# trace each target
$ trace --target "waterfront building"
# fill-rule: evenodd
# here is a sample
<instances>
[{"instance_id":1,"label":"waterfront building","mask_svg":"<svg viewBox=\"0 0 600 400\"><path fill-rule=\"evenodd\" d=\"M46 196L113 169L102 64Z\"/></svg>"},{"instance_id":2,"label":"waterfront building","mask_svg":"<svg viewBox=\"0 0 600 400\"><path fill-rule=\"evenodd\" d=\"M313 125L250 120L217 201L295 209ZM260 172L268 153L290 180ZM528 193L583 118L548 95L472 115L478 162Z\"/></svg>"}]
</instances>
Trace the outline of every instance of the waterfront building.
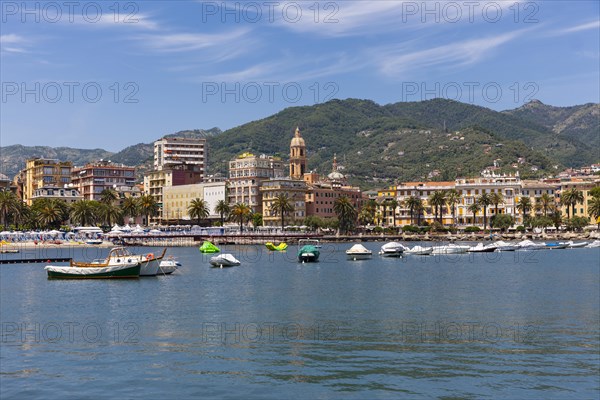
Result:
<instances>
[{"instance_id":1,"label":"waterfront building","mask_svg":"<svg viewBox=\"0 0 600 400\"><path fill-rule=\"evenodd\" d=\"M135 184L135 167L127 166L122 164L112 163L111 161L102 160L80 167L73 168L71 175L71 183L70 187L77 189L81 194L85 200L95 200L99 201L101 198L101 193L106 189L116 190L121 187L132 188Z\"/></svg>"},{"instance_id":2,"label":"waterfront building","mask_svg":"<svg viewBox=\"0 0 600 400\"><path fill-rule=\"evenodd\" d=\"M33 203L37 199L55 199L64 201L68 204L74 203L83 199L83 197L77 189L71 188L60 188L52 186L50 187L44 187L36 188L31 199Z\"/></svg>"},{"instance_id":3,"label":"waterfront building","mask_svg":"<svg viewBox=\"0 0 600 400\"><path fill-rule=\"evenodd\" d=\"M188 166L190 170L199 171L204 175L207 162L207 148L206 139L202 138L165 137L154 142L154 170L158 170L169 169L175 166L184 165Z\"/></svg>"},{"instance_id":4,"label":"waterfront building","mask_svg":"<svg viewBox=\"0 0 600 400\"><path fill-rule=\"evenodd\" d=\"M380 203L380 209L384 210L390 207L386 207L384 201L395 197L398 203L396 211L396 222L397 226L401 226L420 223L422 226L426 221L429 225L438 219L435 215L435 208L429 202L429 196L438 191L448 192L450 190L455 188L455 182L406 182L383 191L378 192L378 203ZM417 197L422 201L423 209L420 213L416 210L413 210L413 217L411 222L411 211L405 201L412 196ZM442 222L445 226L454 224L451 208L447 205L442 208ZM382 213L386 225L392 226L394 218L393 214L383 211Z\"/></svg>"},{"instance_id":5,"label":"waterfront building","mask_svg":"<svg viewBox=\"0 0 600 400\"><path fill-rule=\"evenodd\" d=\"M203 177L203 173L185 165L174 165L169 168L164 168L160 170L151 171L144 175L144 192L152 196L157 203L159 208L157 215L160 216L152 219L151 222L160 222L163 214L163 192L165 188L176 186L195 184L202 182Z\"/></svg>"},{"instance_id":6,"label":"waterfront building","mask_svg":"<svg viewBox=\"0 0 600 400\"><path fill-rule=\"evenodd\" d=\"M461 194L462 198L457 207L457 224L483 226L483 209L480 209L476 215L468 209L477 199L483 193L489 194L494 193L498 193L502 195L503 201L498 204L498 214L507 214L515 218L515 225L522 224L523 218L517 211L516 206L519 200L521 189L521 181L518 175L502 175L491 175L475 178L460 178L455 180L455 188ZM488 219L488 227L490 219L495 213L495 204L487 207L486 212Z\"/></svg>"},{"instance_id":7,"label":"waterfront building","mask_svg":"<svg viewBox=\"0 0 600 400\"><path fill-rule=\"evenodd\" d=\"M277 179L273 179L262 182L260 189L262 196L263 226L280 226L281 220L281 215L277 212L271 210L273 200L279 195L287 195L289 198L294 210L285 216L285 220L292 224L302 225L303 221L306 216L306 200L307 184L302 180L287 178L281 178Z\"/></svg>"},{"instance_id":8,"label":"waterfront building","mask_svg":"<svg viewBox=\"0 0 600 400\"><path fill-rule=\"evenodd\" d=\"M71 173L73 166L72 162L68 161L63 162L55 159L34 158L26 160L26 167L19 173L17 178L18 184L22 189L20 189L23 201L30 205L32 204L34 194L36 189L47 187L63 188L71 182Z\"/></svg>"},{"instance_id":9,"label":"waterfront building","mask_svg":"<svg viewBox=\"0 0 600 400\"><path fill-rule=\"evenodd\" d=\"M209 210L209 219L215 219L221 216L214 211L218 201L226 199L226 182L205 182L193 184L164 187L162 195L163 203L161 212L163 221L173 222L188 221L192 220L188 212L188 208L194 199L198 199L205 200Z\"/></svg>"},{"instance_id":10,"label":"waterfront building","mask_svg":"<svg viewBox=\"0 0 600 400\"><path fill-rule=\"evenodd\" d=\"M600 186L600 178L596 177L589 177L588 179L580 178L572 178L568 180L560 182L559 187L556 193L557 202L560 207L563 218L567 216L572 217L574 216L588 218L590 224L596 224L595 219L588 214L588 202L591 198L589 191L595 187ZM582 192L583 196L583 202L577 203L575 207L575 212L573 215L573 210L571 206L569 206L567 211L567 205L563 204L561 200L562 193L570 189L576 189Z\"/></svg>"},{"instance_id":11,"label":"waterfront building","mask_svg":"<svg viewBox=\"0 0 600 400\"><path fill-rule=\"evenodd\" d=\"M3 191L10 190L11 186L11 180L5 175L0 173L0 191Z\"/></svg>"},{"instance_id":12,"label":"waterfront building","mask_svg":"<svg viewBox=\"0 0 600 400\"><path fill-rule=\"evenodd\" d=\"M521 188L519 198L519 200L524 197L529 197L533 209L528 211L531 216L542 216L544 213L543 209L539 207L535 208L536 204L539 204L539 200L542 195L546 194L552 197L552 198L556 205L559 201L555 197L559 184L535 180L523 180L521 183ZM553 212L551 208L548 212L549 213Z\"/></svg>"},{"instance_id":13,"label":"waterfront building","mask_svg":"<svg viewBox=\"0 0 600 400\"><path fill-rule=\"evenodd\" d=\"M251 153L243 153L235 159L229 162L229 182L227 194L227 199L229 204L233 204L244 203L251 207L254 212L262 214L263 210L262 203L262 196L259 189L263 182L270 179L278 179L284 177L284 165L280 157L268 156L264 154L257 156Z\"/></svg>"}]
</instances>

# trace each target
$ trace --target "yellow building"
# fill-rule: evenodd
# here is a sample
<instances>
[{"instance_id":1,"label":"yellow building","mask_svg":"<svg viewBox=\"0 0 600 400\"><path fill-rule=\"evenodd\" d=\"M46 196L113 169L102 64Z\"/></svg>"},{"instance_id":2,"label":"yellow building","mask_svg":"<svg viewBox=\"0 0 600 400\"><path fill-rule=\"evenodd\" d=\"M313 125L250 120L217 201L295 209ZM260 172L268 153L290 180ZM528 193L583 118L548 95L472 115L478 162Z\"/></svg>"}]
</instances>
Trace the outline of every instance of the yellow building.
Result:
<instances>
[{"instance_id":1,"label":"yellow building","mask_svg":"<svg viewBox=\"0 0 600 400\"><path fill-rule=\"evenodd\" d=\"M31 206L36 190L42 188L63 188L71 182L71 171L73 167L72 162L63 162L53 159L34 158L26 161L26 168L19 174L22 180L22 188L23 201Z\"/></svg>"},{"instance_id":2,"label":"yellow building","mask_svg":"<svg viewBox=\"0 0 600 400\"><path fill-rule=\"evenodd\" d=\"M163 200L162 213L162 217L163 221L169 221L192 220L188 213L188 209L193 199L200 199L206 201L209 212L208 218L217 218L219 215L214 211L218 201L226 198L226 182L213 182L211 183L203 183L164 187L162 195Z\"/></svg>"},{"instance_id":3,"label":"yellow building","mask_svg":"<svg viewBox=\"0 0 600 400\"><path fill-rule=\"evenodd\" d=\"M522 216L518 214L516 209L521 189L521 181L518 176L506 175L500 176L491 176L474 178L456 179L455 189L460 193L462 198L460 202L457 206L457 224L483 226L484 220L484 213L481 208L475 215L468 209L477 199L480 195L485 194L500 193L504 200L498 204L498 214L507 214L512 216L515 220L516 225L522 223ZM487 207L486 212L489 225L490 219L495 213L495 204Z\"/></svg>"},{"instance_id":4,"label":"yellow building","mask_svg":"<svg viewBox=\"0 0 600 400\"><path fill-rule=\"evenodd\" d=\"M305 199L307 191L307 185L303 180L299 180L287 178L265 180L260 188L262 195L263 226L280 226L281 222L281 215L276 211L271 210L273 200L279 195L286 195L290 198L290 202L294 208L294 211L290 212L285 215L285 220L287 225L296 224L302 224L306 214L306 204Z\"/></svg>"},{"instance_id":5,"label":"yellow building","mask_svg":"<svg viewBox=\"0 0 600 400\"><path fill-rule=\"evenodd\" d=\"M303 176L306 171L306 147L305 142L301 135L298 126L295 131L295 135L291 142L290 147L290 165L289 163L290 171L289 176L293 179L303 179Z\"/></svg>"},{"instance_id":6,"label":"yellow building","mask_svg":"<svg viewBox=\"0 0 600 400\"><path fill-rule=\"evenodd\" d=\"M588 214L588 202L591 198L589 191L595 187L600 186L600 179L597 178L593 179L572 178L571 180L561 182L559 190L557 192L557 196L563 218L567 216L571 217L575 216L588 218L591 224L597 224L596 220ZM576 205L574 214L572 214L572 207L568 207L568 211L566 206L560 202L561 194L565 191L574 188L583 193L583 202Z\"/></svg>"},{"instance_id":7,"label":"yellow building","mask_svg":"<svg viewBox=\"0 0 600 400\"><path fill-rule=\"evenodd\" d=\"M422 200L424 209L420 216L421 225L425 222L430 224L437 220L435 214L435 208L429 204L429 196L438 191L442 191L446 192L455 188L455 182L407 182L395 187L396 197L399 204L396 213L396 226L403 226L418 223L419 216L416 211L411 222L410 208L406 204L406 199L414 195ZM453 222L451 211L449 207L443 207L442 212L442 223L445 225L451 225ZM393 216L387 216L386 221L388 225L393 225Z\"/></svg>"},{"instance_id":8,"label":"yellow building","mask_svg":"<svg viewBox=\"0 0 600 400\"><path fill-rule=\"evenodd\" d=\"M559 201L555 197L559 185L535 180L523 180L521 183L521 189L520 194L517 198L517 205L522 197L528 197L532 205L532 210L529 210L529 215L534 216L541 216L545 213L540 207L536 208L536 204L539 204L539 199L543 194L547 194L552 197L556 205ZM552 207L547 212L548 214L552 212ZM519 221L523 222L521 214ZM517 213L522 214L523 213L519 212Z\"/></svg>"}]
</instances>

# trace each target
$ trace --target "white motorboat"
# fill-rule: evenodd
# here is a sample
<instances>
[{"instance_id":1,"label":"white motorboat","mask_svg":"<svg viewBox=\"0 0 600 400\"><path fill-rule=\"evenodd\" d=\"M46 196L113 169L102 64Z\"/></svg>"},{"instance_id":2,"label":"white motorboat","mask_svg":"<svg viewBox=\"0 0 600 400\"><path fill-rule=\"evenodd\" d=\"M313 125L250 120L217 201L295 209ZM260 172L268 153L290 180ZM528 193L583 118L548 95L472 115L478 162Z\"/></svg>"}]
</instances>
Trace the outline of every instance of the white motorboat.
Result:
<instances>
[{"instance_id":1,"label":"white motorboat","mask_svg":"<svg viewBox=\"0 0 600 400\"><path fill-rule=\"evenodd\" d=\"M446 245L442 246L435 246L433 249L433 253L431 253L435 255L440 254L463 254L467 252L470 248L470 246L464 245L459 245L451 243L451 244Z\"/></svg>"},{"instance_id":2,"label":"white motorboat","mask_svg":"<svg viewBox=\"0 0 600 400\"><path fill-rule=\"evenodd\" d=\"M540 250L545 249L547 248L545 243L537 243L530 240L525 240L518 243L519 249L520 250L532 251L533 250Z\"/></svg>"},{"instance_id":3,"label":"white motorboat","mask_svg":"<svg viewBox=\"0 0 600 400\"><path fill-rule=\"evenodd\" d=\"M506 242L502 241L498 241L493 243L489 246L493 246L492 245L496 247L496 251L501 252L511 251L515 251L519 249L520 248L518 244L513 244Z\"/></svg>"},{"instance_id":4,"label":"white motorboat","mask_svg":"<svg viewBox=\"0 0 600 400\"><path fill-rule=\"evenodd\" d=\"M558 243L547 243L546 246L547 249L565 249L567 248L569 244L565 242L562 242Z\"/></svg>"},{"instance_id":5,"label":"white motorboat","mask_svg":"<svg viewBox=\"0 0 600 400\"><path fill-rule=\"evenodd\" d=\"M209 263L214 267L224 268L225 267L239 266L241 264L239 260L236 259L233 255L225 253L226 254L221 254L210 258Z\"/></svg>"},{"instance_id":6,"label":"white motorboat","mask_svg":"<svg viewBox=\"0 0 600 400\"><path fill-rule=\"evenodd\" d=\"M431 255L433 251L433 247L424 247L417 245L412 248L405 250L404 254L419 255Z\"/></svg>"},{"instance_id":7,"label":"white motorboat","mask_svg":"<svg viewBox=\"0 0 600 400\"><path fill-rule=\"evenodd\" d=\"M103 244L103 240L101 239L89 239L85 241L86 244L91 245L99 245Z\"/></svg>"},{"instance_id":8,"label":"white motorboat","mask_svg":"<svg viewBox=\"0 0 600 400\"><path fill-rule=\"evenodd\" d=\"M572 248L582 248L587 246L588 244L588 242L577 242L569 241L565 243L569 244L568 245L567 248L571 249Z\"/></svg>"},{"instance_id":9,"label":"white motorboat","mask_svg":"<svg viewBox=\"0 0 600 400\"><path fill-rule=\"evenodd\" d=\"M408 249L402 244L398 242L390 242L383 245L379 253L381 255L384 257L401 257L404 252L404 251Z\"/></svg>"},{"instance_id":10,"label":"white motorboat","mask_svg":"<svg viewBox=\"0 0 600 400\"><path fill-rule=\"evenodd\" d=\"M173 257L170 257L160 262L159 267L158 275L168 275L172 273L180 267L183 265Z\"/></svg>"},{"instance_id":11,"label":"white motorboat","mask_svg":"<svg viewBox=\"0 0 600 400\"><path fill-rule=\"evenodd\" d=\"M348 257L348 259L353 260L362 260L371 258L372 254L372 251L368 249L361 244L354 244L350 249L346 250L346 253Z\"/></svg>"},{"instance_id":12,"label":"white motorboat","mask_svg":"<svg viewBox=\"0 0 600 400\"><path fill-rule=\"evenodd\" d=\"M594 240L594 241L590 243L585 247L588 248L596 248L600 247L600 240Z\"/></svg>"},{"instance_id":13,"label":"white motorboat","mask_svg":"<svg viewBox=\"0 0 600 400\"><path fill-rule=\"evenodd\" d=\"M488 252L492 252L496 251L497 247L496 246L492 244L486 245L480 242L475 246L471 247L466 251L468 252L475 253Z\"/></svg>"}]
</instances>

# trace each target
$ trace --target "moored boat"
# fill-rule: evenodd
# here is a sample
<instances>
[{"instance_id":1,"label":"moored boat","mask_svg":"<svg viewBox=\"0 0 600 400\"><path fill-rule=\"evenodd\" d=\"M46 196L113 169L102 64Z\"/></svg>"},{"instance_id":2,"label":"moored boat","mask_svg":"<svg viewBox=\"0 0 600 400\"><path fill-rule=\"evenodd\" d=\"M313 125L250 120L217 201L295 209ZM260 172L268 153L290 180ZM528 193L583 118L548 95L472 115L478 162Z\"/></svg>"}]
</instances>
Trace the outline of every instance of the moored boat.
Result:
<instances>
[{"instance_id":1,"label":"moored boat","mask_svg":"<svg viewBox=\"0 0 600 400\"><path fill-rule=\"evenodd\" d=\"M275 245L272 243L271 242L267 242L265 245L269 251L284 251L286 250L288 246L287 243L283 242L279 243L279 245Z\"/></svg>"},{"instance_id":2,"label":"moored boat","mask_svg":"<svg viewBox=\"0 0 600 400\"><path fill-rule=\"evenodd\" d=\"M182 266L182 264L174 258L172 256L162 261L161 261L159 265L159 268L158 275L167 275L171 274L180 267Z\"/></svg>"},{"instance_id":3,"label":"moored boat","mask_svg":"<svg viewBox=\"0 0 600 400\"><path fill-rule=\"evenodd\" d=\"M313 262L317 262L319 258L320 254L320 249L319 241L315 239L300 239L298 242L299 249L297 255L298 261L302 263Z\"/></svg>"},{"instance_id":4,"label":"moored boat","mask_svg":"<svg viewBox=\"0 0 600 400\"><path fill-rule=\"evenodd\" d=\"M462 254L466 253L470 246L463 245L459 245L451 243L451 244L446 245L442 246L437 246L433 248L433 253L431 253L435 255L440 254Z\"/></svg>"},{"instance_id":5,"label":"moored boat","mask_svg":"<svg viewBox=\"0 0 600 400\"><path fill-rule=\"evenodd\" d=\"M586 246L584 247L589 248L596 248L600 247L600 240L594 240L594 241L590 243Z\"/></svg>"},{"instance_id":6,"label":"moored boat","mask_svg":"<svg viewBox=\"0 0 600 400\"><path fill-rule=\"evenodd\" d=\"M402 244L398 242L390 242L383 245L379 253L381 255L384 257L401 257L404 252L404 251L408 249Z\"/></svg>"},{"instance_id":7,"label":"moored boat","mask_svg":"<svg viewBox=\"0 0 600 400\"><path fill-rule=\"evenodd\" d=\"M570 249L575 248L582 248L587 246L588 244L588 242L579 242L567 241L569 242L565 242L569 245L566 247Z\"/></svg>"},{"instance_id":8,"label":"moored boat","mask_svg":"<svg viewBox=\"0 0 600 400\"><path fill-rule=\"evenodd\" d=\"M113 247L110 251L106 259L102 260L95 260L90 263L72 261L70 266L77 267L84 267L93 268L102 265L107 266L120 265L123 263L127 263L136 262L140 264L139 276L157 276L159 265L163 258L166 252L166 247L160 256L156 257L153 253L141 254L132 254L126 247Z\"/></svg>"},{"instance_id":9,"label":"moored boat","mask_svg":"<svg viewBox=\"0 0 600 400\"><path fill-rule=\"evenodd\" d=\"M496 246L492 244L488 245L484 245L484 244L480 242L476 246L470 247L467 251L467 252L474 253L488 252L492 252L496 251L497 247Z\"/></svg>"},{"instance_id":10,"label":"moored boat","mask_svg":"<svg viewBox=\"0 0 600 400\"><path fill-rule=\"evenodd\" d=\"M86 244L91 245L100 245L104 242L103 241L102 239L89 239L85 241Z\"/></svg>"},{"instance_id":11,"label":"moored boat","mask_svg":"<svg viewBox=\"0 0 600 400\"><path fill-rule=\"evenodd\" d=\"M520 248L518 244L513 244L506 242L500 240L491 244L492 245L496 247L496 251L501 252L511 251L515 251Z\"/></svg>"},{"instance_id":12,"label":"moored boat","mask_svg":"<svg viewBox=\"0 0 600 400\"><path fill-rule=\"evenodd\" d=\"M94 267L57 266L48 265L44 268L47 272L49 279L95 279L118 278L138 278L140 274L140 263L133 260L129 262L126 261L118 265L106 265Z\"/></svg>"},{"instance_id":13,"label":"moored boat","mask_svg":"<svg viewBox=\"0 0 600 400\"><path fill-rule=\"evenodd\" d=\"M551 249L565 249L567 248L569 244L568 243L564 243L560 242L562 243L546 243L546 248Z\"/></svg>"},{"instance_id":14,"label":"moored boat","mask_svg":"<svg viewBox=\"0 0 600 400\"><path fill-rule=\"evenodd\" d=\"M209 241L204 241L200 248L199 247L200 252L207 254L217 253L221 250L215 245Z\"/></svg>"},{"instance_id":15,"label":"moored boat","mask_svg":"<svg viewBox=\"0 0 600 400\"><path fill-rule=\"evenodd\" d=\"M353 260L363 260L371 258L372 254L372 251L368 249L361 244L354 244L350 249L346 250L346 253L348 257L348 259Z\"/></svg>"},{"instance_id":16,"label":"moored boat","mask_svg":"<svg viewBox=\"0 0 600 400\"><path fill-rule=\"evenodd\" d=\"M545 243L537 243L530 240L524 240L518 243L519 248L517 249L522 250L530 251L535 250L540 250L545 249L547 248Z\"/></svg>"},{"instance_id":17,"label":"moored boat","mask_svg":"<svg viewBox=\"0 0 600 400\"><path fill-rule=\"evenodd\" d=\"M212 266L222 268L227 267L238 266L241 264L239 260L236 259L233 255L226 253L225 254L221 254L216 256L211 257L209 261Z\"/></svg>"},{"instance_id":18,"label":"moored boat","mask_svg":"<svg viewBox=\"0 0 600 400\"><path fill-rule=\"evenodd\" d=\"M419 255L431 255L433 251L433 247L425 247L418 245L404 251L404 254Z\"/></svg>"}]
</instances>

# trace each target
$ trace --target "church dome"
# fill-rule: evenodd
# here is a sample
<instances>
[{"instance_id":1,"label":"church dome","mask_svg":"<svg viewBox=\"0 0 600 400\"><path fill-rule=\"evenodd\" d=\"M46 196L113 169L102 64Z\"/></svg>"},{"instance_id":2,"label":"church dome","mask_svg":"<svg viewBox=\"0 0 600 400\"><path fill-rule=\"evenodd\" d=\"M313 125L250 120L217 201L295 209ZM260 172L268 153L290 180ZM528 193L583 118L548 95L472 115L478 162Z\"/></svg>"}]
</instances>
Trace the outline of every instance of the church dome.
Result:
<instances>
[{"instance_id":1,"label":"church dome","mask_svg":"<svg viewBox=\"0 0 600 400\"><path fill-rule=\"evenodd\" d=\"M295 135L291 142L290 146L293 147L305 147L305 142L300 133L299 128L297 128L295 132Z\"/></svg>"},{"instance_id":2,"label":"church dome","mask_svg":"<svg viewBox=\"0 0 600 400\"><path fill-rule=\"evenodd\" d=\"M328 179L333 181L337 181L344 180L345 178L345 176L339 172L337 171L331 172L333 173L328 174Z\"/></svg>"}]
</instances>

